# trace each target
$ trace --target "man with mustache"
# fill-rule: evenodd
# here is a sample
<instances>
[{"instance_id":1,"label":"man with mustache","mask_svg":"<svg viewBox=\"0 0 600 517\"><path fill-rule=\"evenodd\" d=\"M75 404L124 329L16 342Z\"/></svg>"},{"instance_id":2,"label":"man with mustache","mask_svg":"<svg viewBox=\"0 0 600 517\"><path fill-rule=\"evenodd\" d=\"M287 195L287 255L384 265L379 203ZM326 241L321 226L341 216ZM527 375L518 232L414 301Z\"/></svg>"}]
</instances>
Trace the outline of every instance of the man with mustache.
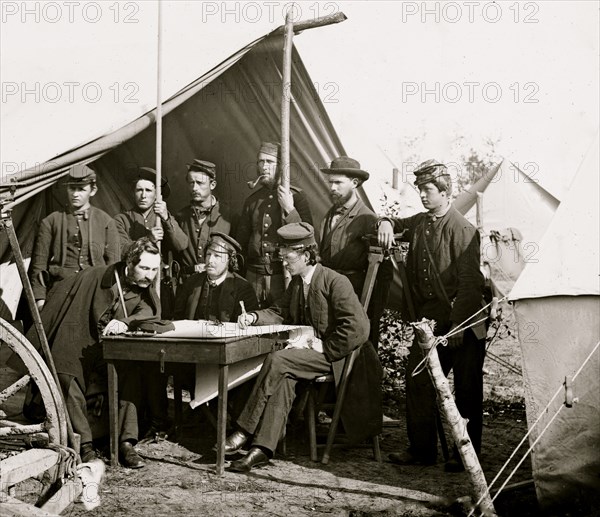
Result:
<instances>
[{"instance_id":1,"label":"man with mustache","mask_svg":"<svg viewBox=\"0 0 600 517\"><path fill-rule=\"evenodd\" d=\"M90 200L98 191L96 174L88 168L72 170L67 178L67 186L68 208L52 213L41 221L31 261L30 277L36 303L40 311L45 305L47 294L55 283L90 267L111 264L120 259L119 237L115 221L101 209L91 206Z\"/></svg>"},{"instance_id":2,"label":"man with mustache","mask_svg":"<svg viewBox=\"0 0 600 517\"><path fill-rule=\"evenodd\" d=\"M312 217L308 201L304 192L293 186L287 189L279 184L280 174L279 161L280 145L269 142L262 142L257 157L257 167L260 189L248 197L244 204L239 225L236 234L236 240L241 244L246 263L246 278L252 285L257 295L261 307L268 307L285 292L285 283L282 263L277 253L277 230L284 225L303 221L312 225Z\"/></svg>"},{"instance_id":3,"label":"man with mustache","mask_svg":"<svg viewBox=\"0 0 600 517\"><path fill-rule=\"evenodd\" d=\"M357 189L369 178L369 173L361 169L358 161L346 156L334 158L330 167L320 170L326 175L333 204L324 219L321 229L320 254L324 265L348 277L358 297L361 297L368 265L368 251L369 243L364 241L363 237L376 232L377 215L358 197ZM381 263L367 313L370 319L370 339L376 349L379 337L379 323L386 303L390 285L393 279L393 273L390 261Z\"/></svg>"},{"instance_id":4,"label":"man with mustache","mask_svg":"<svg viewBox=\"0 0 600 517\"><path fill-rule=\"evenodd\" d=\"M176 220L188 238L188 243L179 254L179 258L183 271L184 280L194 273L202 273L205 269L204 256L210 233L215 232L229 234L231 227L229 218L222 206L214 195L217 184L216 177L217 173L215 164L204 160L196 159L191 163L187 165L188 171L186 175L186 179L191 199L191 203L180 211L176 216Z\"/></svg>"},{"instance_id":5,"label":"man with mustache","mask_svg":"<svg viewBox=\"0 0 600 517\"><path fill-rule=\"evenodd\" d=\"M124 261L112 265L89 268L58 283L52 291L42 315L42 320L66 402L66 408L73 426L73 430L81 436L81 456L84 463L96 457L92 442L92 415L88 414L88 396L107 392L107 370L100 341L102 335L121 334L143 322L158 320L160 315L160 301L153 287L153 283L161 262L158 249L149 238L145 237L134 242ZM139 367L131 363L119 370L119 392L120 460L126 466L132 468L144 467L144 463L133 447L138 439L137 413L133 401L139 397L141 377ZM39 347L37 332L33 329L27 334L30 341ZM108 412L99 406L98 410L105 419Z\"/></svg>"}]
</instances>

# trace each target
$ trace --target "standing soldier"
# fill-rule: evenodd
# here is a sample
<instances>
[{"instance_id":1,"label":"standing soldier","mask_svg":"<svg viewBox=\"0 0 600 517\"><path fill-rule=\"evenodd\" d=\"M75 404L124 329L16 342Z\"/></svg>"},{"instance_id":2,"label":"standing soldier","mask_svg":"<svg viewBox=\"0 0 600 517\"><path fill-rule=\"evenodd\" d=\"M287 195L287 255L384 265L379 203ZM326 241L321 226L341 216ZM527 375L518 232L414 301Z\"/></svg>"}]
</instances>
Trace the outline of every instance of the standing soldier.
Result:
<instances>
[{"instance_id":1,"label":"standing soldier","mask_svg":"<svg viewBox=\"0 0 600 517\"><path fill-rule=\"evenodd\" d=\"M88 168L72 170L67 179L68 208L52 213L41 221L31 263L31 281L37 306L41 310L45 303L48 292L54 283L79 272L91 266L108 265L119 260L119 236L114 220L102 210L90 205L90 201L97 191L96 174Z\"/></svg>"},{"instance_id":2,"label":"standing soldier","mask_svg":"<svg viewBox=\"0 0 600 517\"><path fill-rule=\"evenodd\" d=\"M279 155L279 144L263 142L257 155L257 180L261 188L247 198L244 204L236 238L240 244L245 255L247 271L246 276L257 294L261 307L267 307L284 294L285 286L283 266L277 252L277 230L284 225L303 221L312 225L312 217L306 195L300 189L293 187L286 189L280 184Z\"/></svg>"},{"instance_id":3,"label":"standing soldier","mask_svg":"<svg viewBox=\"0 0 600 517\"><path fill-rule=\"evenodd\" d=\"M176 216L177 221L188 238L188 245L180 254L180 260L183 271L184 278L188 278L191 274L205 271L205 252L207 243L212 232L230 233L230 222L221 211L221 207L213 192L217 185L216 176L216 165L210 162L197 159L188 165L187 182L191 197L191 204L182 209Z\"/></svg>"},{"instance_id":4,"label":"standing soldier","mask_svg":"<svg viewBox=\"0 0 600 517\"><path fill-rule=\"evenodd\" d=\"M149 237L152 242L162 241L164 246L162 252L171 251L177 252L186 248L189 240L174 218L168 211L165 201L156 201L156 171L148 167L139 167L133 176L135 207L117 215L115 219L123 252L135 241L142 237ZM170 188L167 180L163 177L161 188L163 198L167 199L170 193ZM161 224L156 226L157 216L161 219Z\"/></svg>"},{"instance_id":5,"label":"standing soldier","mask_svg":"<svg viewBox=\"0 0 600 517\"><path fill-rule=\"evenodd\" d=\"M480 269L480 239L478 230L450 204L452 184L446 166L435 160L428 160L420 165L415 172L415 184L419 189L422 202L427 211L402 219L383 219L379 222L378 237L381 245L387 247L394 241L394 233L406 232L410 246L407 258L407 275L414 302L417 320L427 318L436 321L435 335L442 336L450 332L481 308L484 286L484 278ZM467 419L467 430L476 453L480 454L483 411L483 369L486 330L485 323L456 333L448 339L448 346L437 348L443 370L446 376L453 368L457 407L463 418ZM437 459L436 391L426 370L413 377L411 373L423 359L423 352L416 342L411 348L406 371L407 430L409 441L409 451L391 454L390 459L397 464L434 464ZM445 466L446 471L460 471L463 467L455 449L455 455Z\"/></svg>"},{"instance_id":6,"label":"standing soldier","mask_svg":"<svg viewBox=\"0 0 600 517\"><path fill-rule=\"evenodd\" d=\"M348 277L358 297L361 297L368 266L368 253L369 243L364 240L365 236L376 232L377 215L358 197L357 190L369 177L369 173L361 169L358 161L342 155L332 161L330 168L320 170L327 175L333 207L327 212L322 225L320 247L323 265ZM370 319L370 340L377 349L379 334L379 324L386 302L393 275L390 262L386 261L380 265L370 304L367 313Z\"/></svg>"}]
</instances>

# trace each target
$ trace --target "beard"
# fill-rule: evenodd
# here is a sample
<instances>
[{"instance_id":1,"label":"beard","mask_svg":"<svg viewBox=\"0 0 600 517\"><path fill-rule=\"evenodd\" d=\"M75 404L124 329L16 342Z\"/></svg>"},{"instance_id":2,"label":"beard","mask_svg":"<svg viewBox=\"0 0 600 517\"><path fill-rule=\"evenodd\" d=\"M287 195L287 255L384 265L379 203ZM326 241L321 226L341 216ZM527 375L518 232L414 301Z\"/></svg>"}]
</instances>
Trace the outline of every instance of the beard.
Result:
<instances>
[{"instance_id":1,"label":"beard","mask_svg":"<svg viewBox=\"0 0 600 517\"><path fill-rule=\"evenodd\" d=\"M335 193L330 193L330 195L329 196L334 206L334 207L338 207L342 206L351 199L352 195L352 191L351 191L344 195L343 195Z\"/></svg>"}]
</instances>

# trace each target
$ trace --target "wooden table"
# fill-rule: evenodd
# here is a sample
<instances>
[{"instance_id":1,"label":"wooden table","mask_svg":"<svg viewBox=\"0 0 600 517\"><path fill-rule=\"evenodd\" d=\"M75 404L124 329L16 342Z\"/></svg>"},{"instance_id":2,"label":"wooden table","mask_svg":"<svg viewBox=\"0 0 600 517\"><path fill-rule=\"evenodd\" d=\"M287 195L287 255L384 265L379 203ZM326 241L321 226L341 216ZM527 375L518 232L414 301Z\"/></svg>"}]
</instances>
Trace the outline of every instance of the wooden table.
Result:
<instances>
[{"instance_id":1,"label":"wooden table","mask_svg":"<svg viewBox=\"0 0 600 517\"><path fill-rule=\"evenodd\" d=\"M266 354L280 347L282 337L277 334L255 336L215 338L208 339L194 338L161 338L160 335L146 337L114 336L106 336L102 339L104 357L108 365L108 382L111 466L118 466L118 447L119 443L118 428L118 379L114 362L123 360L214 364L219 366L218 399L217 432L217 450L216 471L217 475L222 475L224 471L227 407L228 366L246 359Z\"/></svg>"}]
</instances>

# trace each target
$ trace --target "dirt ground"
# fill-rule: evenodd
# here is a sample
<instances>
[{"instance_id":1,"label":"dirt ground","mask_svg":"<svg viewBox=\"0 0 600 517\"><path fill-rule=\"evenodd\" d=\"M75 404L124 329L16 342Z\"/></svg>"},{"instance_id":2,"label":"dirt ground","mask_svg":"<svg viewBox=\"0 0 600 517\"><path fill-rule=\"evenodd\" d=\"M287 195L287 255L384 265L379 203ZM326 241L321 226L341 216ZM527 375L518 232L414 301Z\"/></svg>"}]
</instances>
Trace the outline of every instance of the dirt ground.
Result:
<instances>
[{"instance_id":1,"label":"dirt ground","mask_svg":"<svg viewBox=\"0 0 600 517\"><path fill-rule=\"evenodd\" d=\"M146 467L138 470L108 467L100 492L102 505L88 513L80 503L71 504L62 515L114 516L221 515L275 515L387 516L396 515L421 516L462 514L457 499L469 495L470 487L466 473L450 474L444 472L441 454L438 465L400 467L387 462L388 453L405 449L407 444L402 394L386 400L386 413L400 421L396 426L385 427L381 442L383 463L376 463L370 449L336 449L328 466L310 461L305 423L297 420L288 430L286 455L278 454L269 465L245 475L227 472L219 478L214 473L215 454L212 450L216 433L198 411L187 410L176 443L168 441L138 445L138 450L146 459ZM491 352L514 365L513 371L488 358L486 362L486 406L481 462L488 484L492 480L526 432L525 412L522 403L522 390L518 373L520 362L516 341L510 335L492 344ZM495 502L497 513L507 516L533 516L539 514L531 477L531 465L528 457L508 483L526 482L521 486L502 493ZM41 486L35 480L18 485L16 497L32 502ZM0 372L1 387L7 385L11 371L4 367ZM517 463L513 460L503 477L494 485L497 489Z\"/></svg>"}]
</instances>

